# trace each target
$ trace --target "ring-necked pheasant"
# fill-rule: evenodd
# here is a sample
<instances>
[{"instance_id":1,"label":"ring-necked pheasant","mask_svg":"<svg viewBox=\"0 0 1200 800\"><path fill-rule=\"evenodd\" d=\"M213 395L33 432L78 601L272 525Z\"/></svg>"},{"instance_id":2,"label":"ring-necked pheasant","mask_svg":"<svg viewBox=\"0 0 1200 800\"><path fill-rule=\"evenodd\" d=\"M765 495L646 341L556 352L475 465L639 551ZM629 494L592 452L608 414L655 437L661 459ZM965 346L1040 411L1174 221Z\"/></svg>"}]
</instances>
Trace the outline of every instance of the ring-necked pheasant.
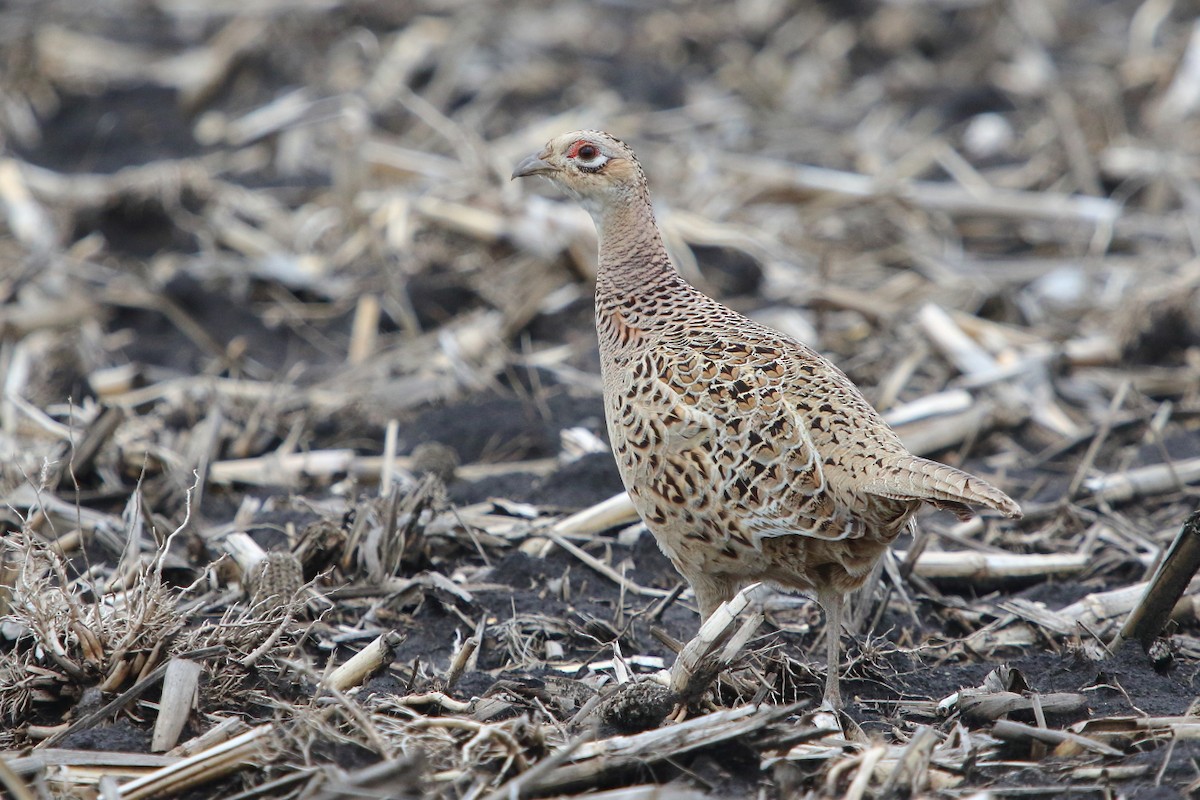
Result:
<instances>
[{"instance_id":1,"label":"ring-necked pheasant","mask_svg":"<svg viewBox=\"0 0 1200 800\"><path fill-rule=\"evenodd\" d=\"M841 707L838 673L843 594L861 586L885 548L905 529L922 501L969 518L972 505L989 507L1013 518L1021 515L1020 507L997 487L957 469L912 455L841 370L809 347L732 311L689 285L673 267L656 224L644 172L629 147L603 131L575 131L558 137L517 165L512 177L543 175L576 198L593 217L599 238L596 314L608 431L622 478L636 508L659 545L694 590L702 619L754 580L815 594L827 615L827 671L825 702Z\"/></svg>"}]
</instances>

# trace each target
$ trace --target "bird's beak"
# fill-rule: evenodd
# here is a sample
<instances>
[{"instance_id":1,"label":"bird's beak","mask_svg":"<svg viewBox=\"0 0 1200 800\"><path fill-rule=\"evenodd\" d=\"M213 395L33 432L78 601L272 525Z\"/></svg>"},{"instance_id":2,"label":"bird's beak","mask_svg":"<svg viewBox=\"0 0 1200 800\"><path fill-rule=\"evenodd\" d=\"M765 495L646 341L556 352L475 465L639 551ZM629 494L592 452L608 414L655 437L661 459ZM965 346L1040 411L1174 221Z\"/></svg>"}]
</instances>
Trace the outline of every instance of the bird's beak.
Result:
<instances>
[{"instance_id":1,"label":"bird's beak","mask_svg":"<svg viewBox=\"0 0 1200 800\"><path fill-rule=\"evenodd\" d=\"M552 172L555 168L541 157L545 151L542 153L531 155L523 159L515 168L510 179L545 174Z\"/></svg>"}]
</instances>

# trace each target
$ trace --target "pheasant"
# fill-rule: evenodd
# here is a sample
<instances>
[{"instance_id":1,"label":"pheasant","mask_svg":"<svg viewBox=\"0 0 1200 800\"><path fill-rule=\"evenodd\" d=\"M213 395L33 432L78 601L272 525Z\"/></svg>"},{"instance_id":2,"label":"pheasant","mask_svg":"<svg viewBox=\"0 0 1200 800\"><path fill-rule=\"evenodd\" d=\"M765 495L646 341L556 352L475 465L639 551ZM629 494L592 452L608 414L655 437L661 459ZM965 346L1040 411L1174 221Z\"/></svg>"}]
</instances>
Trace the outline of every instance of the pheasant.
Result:
<instances>
[{"instance_id":1,"label":"pheasant","mask_svg":"<svg viewBox=\"0 0 1200 800\"><path fill-rule=\"evenodd\" d=\"M1021 516L1019 505L998 488L958 469L913 455L849 379L835 365L809 347L737 313L694 288L673 267L655 221L646 176L630 147L605 132L586 130L563 134L517 165L512 178L542 175L578 200L591 215L598 231L599 261L595 297L605 411L609 436L621 477L634 506L668 558L693 589L702 621L743 587L757 581L814 595L826 613L826 705L841 708L838 668L844 595L862 585L887 546L903 531L922 502L970 518L973 506L985 506L1013 518Z\"/></svg>"}]
</instances>

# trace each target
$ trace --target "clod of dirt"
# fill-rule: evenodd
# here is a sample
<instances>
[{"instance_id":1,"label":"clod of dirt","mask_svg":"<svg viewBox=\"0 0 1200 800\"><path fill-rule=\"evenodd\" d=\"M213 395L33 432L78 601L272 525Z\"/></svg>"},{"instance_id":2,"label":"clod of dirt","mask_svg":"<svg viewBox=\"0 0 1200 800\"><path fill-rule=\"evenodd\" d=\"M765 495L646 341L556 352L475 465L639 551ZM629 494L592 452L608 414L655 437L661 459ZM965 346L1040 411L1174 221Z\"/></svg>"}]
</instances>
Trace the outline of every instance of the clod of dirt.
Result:
<instances>
[{"instance_id":1,"label":"clod of dirt","mask_svg":"<svg viewBox=\"0 0 1200 800\"><path fill-rule=\"evenodd\" d=\"M693 253L708 283L712 285L714 291L725 297L746 295L753 296L760 290L763 278L763 270L759 263L743 252L729 248L693 246Z\"/></svg>"},{"instance_id":2,"label":"clod of dirt","mask_svg":"<svg viewBox=\"0 0 1200 800\"><path fill-rule=\"evenodd\" d=\"M112 725L81 730L69 735L62 740L61 745L64 749L91 750L140 753L148 752L150 733L137 728L127 720L120 720Z\"/></svg>"},{"instance_id":3,"label":"clod of dirt","mask_svg":"<svg viewBox=\"0 0 1200 800\"><path fill-rule=\"evenodd\" d=\"M444 483L449 483L454 480L456 471L460 463L457 453L453 449L438 442L425 442L418 445L412 450L413 470L418 474L430 474L435 476Z\"/></svg>"},{"instance_id":4,"label":"clod of dirt","mask_svg":"<svg viewBox=\"0 0 1200 800\"><path fill-rule=\"evenodd\" d=\"M1170 364L1183 363L1187 349L1200 346L1200 289L1172 295L1149 302L1132 305L1121 322L1124 358L1152 364Z\"/></svg>"}]
</instances>

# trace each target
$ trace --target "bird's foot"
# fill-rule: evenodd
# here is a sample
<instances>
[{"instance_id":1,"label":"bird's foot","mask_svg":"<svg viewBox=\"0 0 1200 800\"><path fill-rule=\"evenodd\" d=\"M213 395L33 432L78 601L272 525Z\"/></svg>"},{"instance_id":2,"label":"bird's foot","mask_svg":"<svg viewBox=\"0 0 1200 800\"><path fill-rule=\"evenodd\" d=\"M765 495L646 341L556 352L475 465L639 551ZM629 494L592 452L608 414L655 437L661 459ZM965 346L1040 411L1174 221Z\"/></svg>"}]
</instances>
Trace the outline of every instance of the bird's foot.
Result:
<instances>
[{"instance_id":1,"label":"bird's foot","mask_svg":"<svg viewBox=\"0 0 1200 800\"><path fill-rule=\"evenodd\" d=\"M688 708L686 703L678 703L675 707L665 719L664 722L675 723L683 722L688 717Z\"/></svg>"}]
</instances>

